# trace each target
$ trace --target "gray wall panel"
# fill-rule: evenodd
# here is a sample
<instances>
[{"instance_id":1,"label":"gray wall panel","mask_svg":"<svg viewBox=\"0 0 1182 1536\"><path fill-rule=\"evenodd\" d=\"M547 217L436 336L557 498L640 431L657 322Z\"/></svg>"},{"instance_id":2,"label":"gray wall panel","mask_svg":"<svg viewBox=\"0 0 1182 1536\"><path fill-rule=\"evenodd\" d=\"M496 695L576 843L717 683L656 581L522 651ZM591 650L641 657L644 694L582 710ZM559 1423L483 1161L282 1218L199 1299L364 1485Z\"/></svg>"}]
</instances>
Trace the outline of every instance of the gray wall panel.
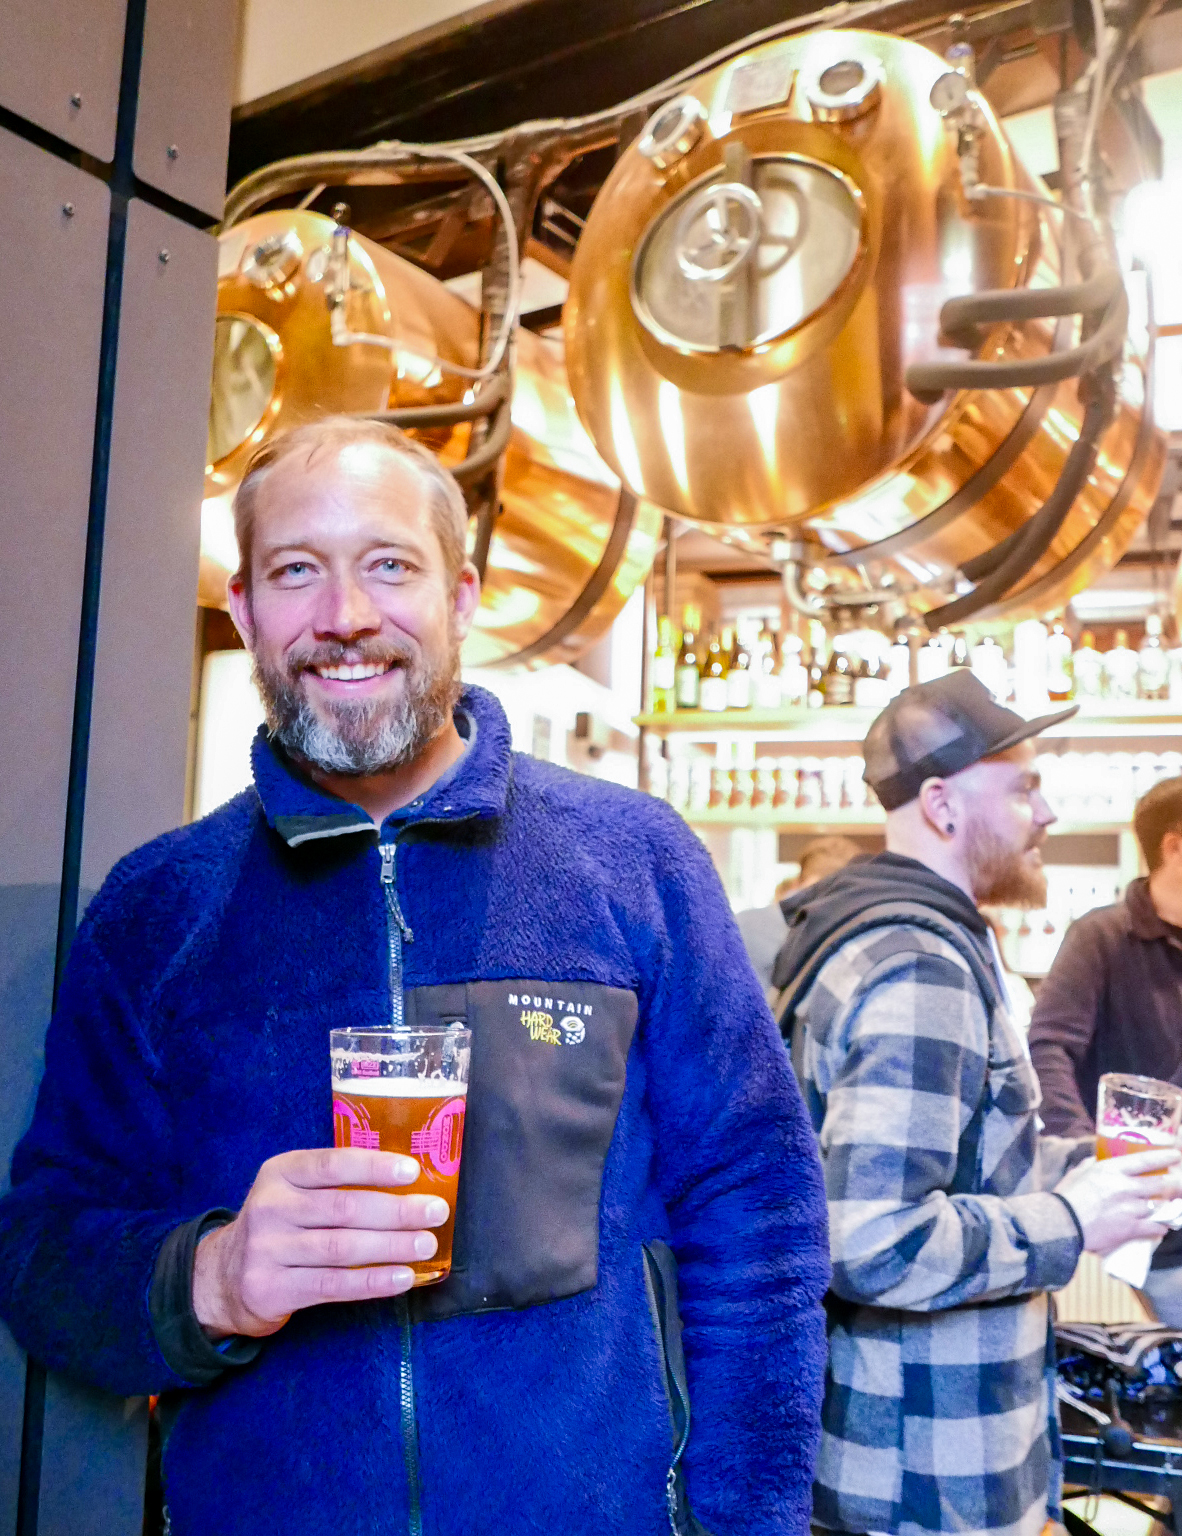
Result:
<instances>
[{"instance_id":1,"label":"gray wall panel","mask_svg":"<svg viewBox=\"0 0 1182 1536\"><path fill-rule=\"evenodd\" d=\"M147 1398L116 1398L62 1377L50 1376L47 1383L38 1536L140 1536L143 1524L144 1471L147 1441Z\"/></svg>"},{"instance_id":2,"label":"gray wall panel","mask_svg":"<svg viewBox=\"0 0 1182 1536\"><path fill-rule=\"evenodd\" d=\"M228 113L210 111L209 103L229 100L234 72L239 0L147 0L144 46L134 153L134 171L143 181L220 220L223 208L230 123Z\"/></svg>"},{"instance_id":3,"label":"gray wall panel","mask_svg":"<svg viewBox=\"0 0 1182 1536\"><path fill-rule=\"evenodd\" d=\"M0 7L0 105L107 163L114 157L116 121L125 23L126 0L4 0Z\"/></svg>"},{"instance_id":4,"label":"gray wall panel","mask_svg":"<svg viewBox=\"0 0 1182 1536\"><path fill-rule=\"evenodd\" d=\"M216 240L141 201L131 202L123 286L82 865L82 885L95 889L119 856L183 820L200 526L216 295Z\"/></svg>"},{"instance_id":5,"label":"gray wall panel","mask_svg":"<svg viewBox=\"0 0 1182 1536\"><path fill-rule=\"evenodd\" d=\"M7 256L0 308L0 435L5 469L0 481L0 652L5 672L0 704L0 883L58 882L60 872L92 454L109 203L106 186L36 147L0 129L0 241ZM72 218L62 212L67 202L75 208Z\"/></svg>"}]
</instances>

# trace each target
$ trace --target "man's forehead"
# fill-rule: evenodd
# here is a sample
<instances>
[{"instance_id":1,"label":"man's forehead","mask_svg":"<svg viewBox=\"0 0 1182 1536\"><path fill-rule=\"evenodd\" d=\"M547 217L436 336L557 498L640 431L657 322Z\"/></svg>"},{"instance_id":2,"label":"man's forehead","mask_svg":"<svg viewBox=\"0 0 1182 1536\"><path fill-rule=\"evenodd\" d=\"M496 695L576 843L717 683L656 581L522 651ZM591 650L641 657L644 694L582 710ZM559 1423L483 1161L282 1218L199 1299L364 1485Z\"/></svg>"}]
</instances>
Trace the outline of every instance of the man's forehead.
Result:
<instances>
[{"instance_id":1,"label":"man's forehead","mask_svg":"<svg viewBox=\"0 0 1182 1536\"><path fill-rule=\"evenodd\" d=\"M429 526L429 486L408 458L372 441L334 445L331 454L320 444L307 453L283 459L265 476L256 496L256 515L273 524L291 522L284 514L316 513L318 522L355 518L358 514L407 527Z\"/></svg>"}]
</instances>

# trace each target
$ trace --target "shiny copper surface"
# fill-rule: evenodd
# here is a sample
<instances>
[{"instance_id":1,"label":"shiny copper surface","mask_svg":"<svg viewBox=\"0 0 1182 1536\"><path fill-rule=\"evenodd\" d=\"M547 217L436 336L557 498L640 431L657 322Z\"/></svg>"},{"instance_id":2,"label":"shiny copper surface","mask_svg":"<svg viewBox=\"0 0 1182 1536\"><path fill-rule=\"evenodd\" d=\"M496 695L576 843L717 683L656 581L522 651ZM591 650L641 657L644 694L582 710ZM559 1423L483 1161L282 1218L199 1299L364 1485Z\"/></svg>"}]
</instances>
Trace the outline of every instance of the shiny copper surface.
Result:
<instances>
[{"instance_id":1,"label":"shiny copper surface","mask_svg":"<svg viewBox=\"0 0 1182 1536\"><path fill-rule=\"evenodd\" d=\"M268 437L321 414L447 403L463 399L468 382L433 365L437 357L471 367L477 362L479 317L471 306L415 267L356 234L349 241L351 281L347 315L350 330L397 339L396 351L359 343L341 347L331 341L322 267L333 224L318 214L283 211L256 215L220 237L219 322L233 316L262 324L275 362L273 384L256 427L206 470L201 600L222 600L217 577L231 569L235 554L226 536L228 502L255 447ZM621 499L618 479L598 456L575 412L559 348L523 330L517 337L512 433L505 464L503 506L490 549L480 609L463 653L466 666L513 664L538 665L574 659L601 637L652 564L663 514L648 501L626 511L616 528ZM215 362L214 409L224 422L249 420L251 410L234 402L253 388L261 394L269 380L235 379L224 348ZM463 459L471 429L467 424L418 432L447 464ZM277 252L275 282L252 281L253 255L262 245ZM584 595L594 578L595 601Z\"/></svg>"},{"instance_id":2,"label":"shiny copper surface","mask_svg":"<svg viewBox=\"0 0 1182 1536\"><path fill-rule=\"evenodd\" d=\"M701 132L685 153L657 164L635 145L622 156L595 203L576 252L565 316L568 367L576 403L595 445L631 488L705 527L793 530L811 536L819 555L859 557L872 584L892 584L922 610L948 600L963 564L1025 524L1056 483L1083 417L1075 383L1066 382L1038 397L1039 424L1022 419L1033 390L966 391L923 405L903 385L911 362L967 354L940 341L938 315L948 297L984 289L1060 282L1059 214L1031 202L997 197L971 204L963 194L956 139L928 98L948 64L921 45L893 36L859 32L819 32L767 43L684 87L701 112ZM841 174L859 211L858 253L830 295L775 335L738 325L699 281L706 313L720 315L714 351L688 334L681 341L655 329L643 301L645 256L658 232L697 189L807 160ZM1050 549L1002 606L1014 615L1058 606L1120 556L1155 495L1164 459L1164 440L1142 424L1143 364L1130 354L1120 374L1117 414L1102 437L1096 469ZM1047 194L1016 159L997 120L981 101L980 181L1026 193ZM878 80L854 116L834 119L816 85L828 65L859 59ZM1053 344L1050 323L995 327L976 356L1001 359L1043 355ZM954 518L941 510L1028 423L1029 439L998 484L971 496ZM827 562L832 575L851 589L863 583L851 559ZM683 251L704 248L699 226L684 232ZM1077 339L1069 324L1058 345Z\"/></svg>"}]
</instances>

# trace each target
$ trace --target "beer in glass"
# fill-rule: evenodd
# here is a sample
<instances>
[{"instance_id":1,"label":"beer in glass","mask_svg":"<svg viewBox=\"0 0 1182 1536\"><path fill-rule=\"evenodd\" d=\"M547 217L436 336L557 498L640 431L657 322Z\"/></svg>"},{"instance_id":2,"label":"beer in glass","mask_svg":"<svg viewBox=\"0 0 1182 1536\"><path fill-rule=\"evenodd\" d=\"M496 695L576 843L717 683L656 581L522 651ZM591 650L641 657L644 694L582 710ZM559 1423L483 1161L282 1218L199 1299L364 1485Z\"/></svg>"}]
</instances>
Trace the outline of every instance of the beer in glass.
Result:
<instances>
[{"instance_id":1,"label":"beer in glass","mask_svg":"<svg viewBox=\"0 0 1182 1536\"><path fill-rule=\"evenodd\" d=\"M415 1287L442 1281L450 1272L472 1032L458 1024L418 1029L333 1030L330 1034L330 1045L335 1145L395 1152L416 1158L422 1173L404 1192L439 1196L446 1201L450 1212L444 1226L435 1229L439 1249L432 1259L411 1262Z\"/></svg>"},{"instance_id":2,"label":"beer in glass","mask_svg":"<svg viewBox=\"0 0 1182 1536\"><path fill-rule=\"evenodd\" d=\"M1177 1147L1182 1120L1182 1090L1170 1083L1137 1074L1106 1073L1099 1080L1097 1111L1097 1159L1126 1155L1161 1147Z\"/></svg>"}]
</instances>

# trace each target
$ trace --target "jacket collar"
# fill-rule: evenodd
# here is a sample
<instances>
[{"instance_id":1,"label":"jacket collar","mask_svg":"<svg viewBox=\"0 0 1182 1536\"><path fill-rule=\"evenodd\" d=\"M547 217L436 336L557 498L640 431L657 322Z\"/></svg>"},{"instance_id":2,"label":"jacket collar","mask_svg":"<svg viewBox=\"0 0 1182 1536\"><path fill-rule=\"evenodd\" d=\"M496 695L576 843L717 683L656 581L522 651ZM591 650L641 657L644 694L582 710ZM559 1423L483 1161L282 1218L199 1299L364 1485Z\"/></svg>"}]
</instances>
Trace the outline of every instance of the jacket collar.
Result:
<instances>
[{"instance_id":1,"label":"jacket collar","mask_svg":"<svg viewBox=\"0 0 1182 1536\"><path fill-rule=\"evenodd\" d=\"M1131 882L1126 890L1125 901L1129 915L1131 933L1137 938L1146 941L1166 939L1176 942L1176 936L1173 930L1163 922L1153 905L1149 889L1148 877L1139 877Z\"/></svg>"},{"instance_id":2,"label":"jacket collar","mask_svg":"<svg viewBox=\"0 0 1182 1536\"><path fill-rule=\"evenodd\" d=\"M466 687L456 708L457 727L468 742L464 755L444 777L414 801L388 817L380 832L399 830L419 822L444 823L493 818L504 814L512 770L510 729L499 701L485 689ZM252 763L255 785L267 822L290 847L324 839L359 834L373 835L378 831L366 811L324 792L308 779L263 726L252 745Z\"/></svg>"}]
</instances>

